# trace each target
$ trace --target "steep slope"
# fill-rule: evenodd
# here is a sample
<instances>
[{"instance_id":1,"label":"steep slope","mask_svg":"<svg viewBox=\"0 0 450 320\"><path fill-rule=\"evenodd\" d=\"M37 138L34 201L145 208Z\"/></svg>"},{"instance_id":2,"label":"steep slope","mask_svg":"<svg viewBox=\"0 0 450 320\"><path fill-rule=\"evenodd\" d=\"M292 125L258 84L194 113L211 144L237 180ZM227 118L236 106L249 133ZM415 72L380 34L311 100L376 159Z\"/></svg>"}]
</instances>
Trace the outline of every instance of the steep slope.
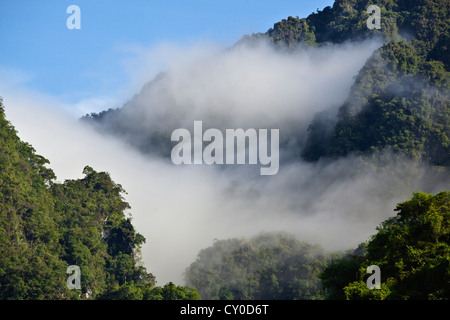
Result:
<instances>
[{"instance_id":1,"label":"steep slope","mask_svg":"<svg viewBox=\"0 0 450 320\"><path fill-rule=\"evenodd\" d=\"M304 19L289 18L278 23L264 35L277 45L294 48L300 44L321 45L370 37L382 37L386 43L368 61L358 74L349 96L339 110L337 118L333 118L334 111L318 114L309 127L308 139L302 153L304 159L311 161L324 157L344 156L352 152L365 153L382 150L386 148L435 165L450 166L450 112L448 99L450 79L447 48L450 1L345 1L335 1L332 8L328 7ZM366 10L370 3L381 7L381 29L368 29L365 23L368 17Z\"/></svg>"},{"instance_id":2,"label":"steep slope","mask_svg":"<svg viewBox=\"0 0 450 320\"><path fill-rule=\"evenodd\" d=\"M440 61L428 61L425 56L418 54L418 49L409 43L392 41L380 48L368 61L356 78L349 96L339 110L334 128L329 123L329 115L319 113L309 128L309 136L302 156L309 161L325 156L331 157L344 156L352 152L365 153L382 150L386 148L435 165L450 166L450 135L449 74Z\"/></svg>"},{"instance_id":3,"label":"steep slope","mask_svg":"<svg viewBox=\"0 0 450 320\"><path fill-rule=\"evenodd\" d=\"M58 229L58 222L60 218L54 210L54 204L48 187L54 174L44 166L48 161L44 158L36 154L30 145L20 141L13 127L4 117L3 107L0 100L0 297L16 299L37 298L59 298L70 293L65 288L64 278L57 275L64 275L67 264L59 258L60 247L59 242L61 235Z\"/></svg>"},{"instance_id":4,"label":"steep slope","mask_svg":"<svg viewBox=\"0 0 450 320\"><path fill-rule=\"evenodd\" d=\"M3 104L0 100L0 299L84 299L88 298L115 299L197 299L196 292L184 287L177 287L170 283L163 288L155 286L155 277L147 272L140 261L140 248L146 239L136 232L131 222L131 217L126 217L126 210L130 208L123 198L124 191L120 185L112 181L108 173L97 172L87 165L84 169L85 178L75 180L67 180L63 183L56 183L54 172L45 166L50 162L43 157L36 154L32 146L20 140L14 128L5 118ZM75 265L81 268L81 290L69 290L65 282L69 276L66 272L68 265Z\"/></svg>"},{"instance_id":5,"label":"steep slope","mask_svg":"<svg viewBox=\"0 0 450 320\"><path fill-rule=\"evenodd\" d=\"M320 46L347 41L354 41L372 37L383 39L387 43L375 53L358 74L349 96L339 110L337 118L334 118L334 110L317 114L308 131L308 139L302 151L302 157L309 161L315 161L322 157L332 157L343 156L355 152L360 154L387 149L437 165L450 166L450 144L449 73L450 67L448 57L449 12L450 2L425 0L409 1L378 1L338 0L333 5L302 19L290 17L275 24L273 28L265 33L243 38L242 42L268 39L277 46L290 49L295 49L302 45ZM370 29L365 25L369 15L366 10L371 5L378 5L381 10L381 29Z\"/></svg>"}]
</instances>

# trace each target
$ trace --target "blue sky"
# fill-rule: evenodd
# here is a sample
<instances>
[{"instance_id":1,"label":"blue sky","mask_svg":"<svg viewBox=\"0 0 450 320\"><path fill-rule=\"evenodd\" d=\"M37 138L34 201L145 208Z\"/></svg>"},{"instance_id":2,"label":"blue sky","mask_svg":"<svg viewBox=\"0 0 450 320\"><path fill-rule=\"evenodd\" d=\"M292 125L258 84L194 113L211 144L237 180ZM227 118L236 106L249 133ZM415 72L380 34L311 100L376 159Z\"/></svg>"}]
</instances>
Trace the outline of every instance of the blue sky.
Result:
<instances>
[{"instance_id":1,"label":"blue sky","mask_svg":"<svg viewBox=\"0 0 450 320\"><path fill-rule=\"evenodd\" d=\"M74 103L94 97L113 95L130 80L123 62L132 58L132 53L123 48L137 46L151 48L166 42L182 45L187 45L201 41L212 42L225 47L233 44L245 34L267 31L276 22L289 16L305 17L312 12L332 4L333 0L313 0L309 1L293 0L180 0L161 1L141 0L73 0L69 1L63 0L0 0L0 70L2 81L23 86L33 90L54 96L67 103ZM66 22L70 15L65 11L73 3L81 8L81 30L69 30L66 26Z\"/></svg>"}]
</instances>

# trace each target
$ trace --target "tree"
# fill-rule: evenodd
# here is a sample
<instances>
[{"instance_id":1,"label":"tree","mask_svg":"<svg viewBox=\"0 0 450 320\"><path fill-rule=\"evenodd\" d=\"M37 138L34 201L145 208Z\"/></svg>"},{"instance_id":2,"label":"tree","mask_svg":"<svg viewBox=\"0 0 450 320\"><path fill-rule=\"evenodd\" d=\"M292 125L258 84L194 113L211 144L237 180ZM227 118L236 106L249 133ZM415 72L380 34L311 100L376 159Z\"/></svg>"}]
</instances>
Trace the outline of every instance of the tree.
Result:
<instances>
[{"instance_id":1,"label":"tree","mask_svg":"<svg viewBox=\"0 0 450 320\"><path fill-rule=\"evenodd\" d=\"M83 171L85 176L81 179L67 180L63 183L54 182L55 175L52 170L46 167L49 161L35 152L31 145L21 141L13 127L5 118L3 106L0 99L0 299L147 299L151 298L174 299L197 299L198 295L194 290L171 284L164 287L159 295L154 276L140 263L140 248L146 239L133 228L131 217L126 217L125 213L130 207L123 197L125 191L120 184L116 184L107 172L97 172L87 165ZM66 285L66 270L69 265L77 265L81 271L81 290L69 290Z\"/></svg>"},{"instance_id":2,"label":"tree","mask_svg":"<svg viewBox=\"0 0 450 320\"><path fill-rule=\"evenodd\" d=\"M323 270L327 261L327 257L319 246L313 245L299 241L291 235L284 233L263 233L249 240L243 239L232 239L215 241L212 247L201 250L196 260L186 271L186 283L191 287L197 289L202 299L244 300L253 299L273 300L277 299L290 300L321 299L319 272Z\"/></svg>"},{"instance_id":3,"label":"tree","mask_svg":"<svg viewBox=\"0 0 450 320\"><path fill-rule=\"evenodd\" d=\"M444 191L434 195L416 192L411 199L396 206L397 215L385 221L377 228L377 232L366 245L367 250L364 254L357 256L347 256L327 267L320 275L329 298L338 299L450 299L450 191ZM381 290L370 290L365 287L366 269L370 265L379 265L383 281Z\"/></svg>"}]
</instances>

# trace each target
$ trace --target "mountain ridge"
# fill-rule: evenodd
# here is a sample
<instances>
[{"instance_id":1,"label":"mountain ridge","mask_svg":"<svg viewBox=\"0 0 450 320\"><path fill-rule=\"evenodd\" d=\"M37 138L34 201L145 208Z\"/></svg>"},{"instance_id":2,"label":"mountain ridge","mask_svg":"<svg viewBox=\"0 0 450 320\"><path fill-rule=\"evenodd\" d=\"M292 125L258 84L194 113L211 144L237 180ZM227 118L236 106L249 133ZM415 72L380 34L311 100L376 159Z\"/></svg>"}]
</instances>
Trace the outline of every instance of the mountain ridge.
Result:
<instances>
[{"instance_id":1,"label":"mountain ridge","mask_svg":"<svg viewBox=\"0 0 450 320\"><path fill-rule=\"evenodd\" d=\"M268 31L245 36L231 49L244 45L254 47L264 42L270 43L282 50L297 51L305 47L320 47L371 38L381 39L384 43L372 56L358 74L348 97L334 118L334 110L317 114L310 124L307 132L296 132L297 136L308 135L304 145L297 146L304 160L315 161L321 158L332 158L353 153L361 154L385 148L437 165L450 166L450 148L449 141L450 133L448 96L449 88L448 32L450 2L427 0L405 1L384 0L380 1L352 0L337 0L333 5L311 14L307 18L290 17L274 24ZM126 124L144 118L139 112L126 112L130 108L127 103L122 107L84 116L83 120L95 123L99 130L121 137L145 153L149 152L169 157L170 151L167 141L170 137L170 129L158 131L144 126L137 127ZM366 22L370 15L366 11L370 4L381 6L381 26L380 30L367 28ZM401 94L404 102L394 101L395 94L384 94L390 86L396 87ZM143 87L162 85L166 75L162 73ZM427 130L420 132L411 132L410 128L417 125L419 120ZM376 119L370 132L363 133L370 119ZM379 108L369 108L380 101L385 114L380 115ZM355 109L368 111L356 117ZM411 112L420 120L407 118ZM424 100L427 108L417 108ZM430 114L439 114L429 121ZM140 136L147 130L144 138L141 142ZM398 117L389 116L393 111ZM409 84L417 82L416 88ZM424 87L428 92L420 93Z\"/></svg>"}]
</instances>

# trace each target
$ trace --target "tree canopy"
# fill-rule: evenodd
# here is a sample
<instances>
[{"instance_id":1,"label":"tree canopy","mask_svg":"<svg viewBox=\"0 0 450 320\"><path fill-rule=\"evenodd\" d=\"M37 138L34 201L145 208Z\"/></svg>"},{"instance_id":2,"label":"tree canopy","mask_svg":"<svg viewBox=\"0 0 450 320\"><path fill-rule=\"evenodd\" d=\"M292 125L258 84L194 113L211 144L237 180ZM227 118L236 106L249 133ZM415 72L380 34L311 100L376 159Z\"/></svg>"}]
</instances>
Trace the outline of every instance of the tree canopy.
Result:
<instances>
[{"instance_id":1,"label":"tree canopy","mask_svg":"<svg viewBox=\"0 0 450 320\"><path fill-rule=\"evenodd\" d=\"M304 19L289 19L293 21L303 21L316 31L316 45L376 37L382 39L384 43L372 56L358 73L347 99L339 109L337 117L334 122L326 112L317 115L308 128L308 139L302 151L302 157L309 161L315 161L322 157L340 157L351 153L362 154L376 152L386 149L435 165L450 166L450 108L449 99L450 77L447 50L449 22L449 1L418 0L414 1L375 1L370 3L380 6L382 26L379 30L370 30L364 24L368 17L366 9L370 2L357 0L342 0ZM284 22L267 32L269 36L278 29L286 30L288 22ZM282 38L291 45L299 43L290 36ZM282 41L275 37L271 37L275 43ZM277 35L286 33L278 31Z\"/></svg>"},{"instance_id":2,"label":"tree canopy","mask_svg":"<svg viewBox=\"0 0 450 320\"><path fill-rule=\"evenodd\" d=\"M156 280L152 274L147 272L140 259L140 248L146 239L135 230L130 217L125 214L130 207L123 197L125 192L120 184L116 184L106 172L97 172L87 165L83 170L84 178L57 183L53 171L46 166L50 162L36 153L32 146L20 140L13 126L5 119L3 106L0 100L0 299L115 299L197 299L198 295L193 289L173 285L170 283L163 287L155 287ZM68 276L66 270L69 265L75 265L81 268L81 290L68 290L66 283Z\"/></svg>"},{"instance_id":3,"label":"tree canopy","mask_svg":"<svg viewBox=\"0 0 450 320\"><path fill-rule=\"evenodd\" d=\"M357 250L330 264L320 275L328 298L335 299L384 299L397 300L418 299L423 300L450 299L450 191L444 191L435 195L419 192L415 193L412 199L399 204L396 209L397 215L386 220L377 228L377 232L367 243L361 244ZM365 270L371 265L378 265L381 271L381 290L371 290L367 288L366 281L368 275Z\"/></svg>"},{"instance_id":4,"label":"tree canopy","mask_svg":"<svg viewBox=\"0 0 450 320\"><path fill-rule=\"evenodd\" d=\"M201 250L196 260L186 271L186 282L188 286L196 288L202 299L241 300L296 300L321 299L320 283L318 275L324 268L327 262L327 256L318 245L312 245L298 240L292 235L285 233L263 233L250 239L232 239L215 241L211 247Z\"/></svg>"}]
</instances>

